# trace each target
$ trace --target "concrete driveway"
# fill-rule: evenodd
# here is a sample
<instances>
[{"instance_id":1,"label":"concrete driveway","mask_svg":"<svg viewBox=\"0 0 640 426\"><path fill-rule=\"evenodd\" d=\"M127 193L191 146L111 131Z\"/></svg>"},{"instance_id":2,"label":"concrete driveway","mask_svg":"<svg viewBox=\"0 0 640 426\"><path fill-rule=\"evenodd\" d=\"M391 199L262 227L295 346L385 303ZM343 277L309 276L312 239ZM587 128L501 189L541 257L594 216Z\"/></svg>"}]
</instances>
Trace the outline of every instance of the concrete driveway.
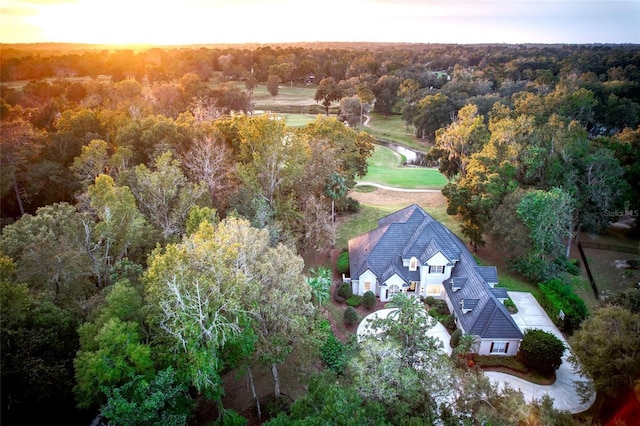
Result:
<instances>
[{"instance_id":1,"label":"concrete driveway","mask_svg":"<svg viewBox=\"0 0 640 426\"><path fill-rule=\"evenodd\" d=\"M562 364L556 372L556 380L554 384L546 386L535 384L507 374L496 372L486 372L487 377L496 384L509 383L511 387L522 391L526 400L540 399L544 394L548 394L554 401L554 408L561 410L568 411L573 414L582 412L588 409L595 400L595 392L587 403L582 403L574 387L574 382L589 380L576 372L571 364L567 360L571 351L567 341L531 293L523 292L508 292L508 294L518 308L518 313L513 315L514 320L523 332L527 329L537 328L552 333L564 343L568 350L565 351Z\"/></svg>"}]
</instances>

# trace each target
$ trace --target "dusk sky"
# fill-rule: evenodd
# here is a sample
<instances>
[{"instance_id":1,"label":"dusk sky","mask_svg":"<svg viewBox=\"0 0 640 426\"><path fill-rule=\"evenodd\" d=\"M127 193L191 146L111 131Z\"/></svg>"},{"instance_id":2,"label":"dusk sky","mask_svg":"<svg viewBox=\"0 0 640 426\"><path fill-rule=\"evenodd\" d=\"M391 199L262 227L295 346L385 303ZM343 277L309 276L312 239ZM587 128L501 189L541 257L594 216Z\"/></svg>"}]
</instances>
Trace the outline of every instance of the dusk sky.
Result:
<instances>
[{"instance_id":1,"label":"dusk sky","mask_svg":"<svg viewBox=\"0 0 640 426\"><path fill-rule=\"evenodd\" d=\"M306 1L294 0L0 0L0 43L63 42L121 44L147 44L174 45L200 43L259 43L333 41L363 41L429 43L640 43L640 0L612 1L571 1L567 0L541 1L511 0L507 1L337 0Z\"/></svg>"}]
</instances>

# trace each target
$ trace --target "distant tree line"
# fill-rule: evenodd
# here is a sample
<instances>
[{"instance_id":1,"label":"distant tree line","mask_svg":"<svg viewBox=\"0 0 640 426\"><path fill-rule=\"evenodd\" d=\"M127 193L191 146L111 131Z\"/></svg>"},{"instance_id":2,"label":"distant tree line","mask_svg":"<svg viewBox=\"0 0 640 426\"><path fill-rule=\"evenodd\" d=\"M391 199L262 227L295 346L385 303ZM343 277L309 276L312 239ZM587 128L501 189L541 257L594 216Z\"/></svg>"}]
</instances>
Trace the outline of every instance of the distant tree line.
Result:
<instances>
[{"instance_id":1,"label":"distant tree line","mask_svg":"<svg viewBox=\"0 0 640 426\"><path fill-rule=\"evenodd\" d=\"M534 279L548 279L570 269L565 245L578 231L602 232L613 218L606 213L640 209L640 51L634 46L483 46L366 44L349 45L158 48L138 50L40 50L2 45L0 115L0 202L2 233L0 238L2 418L37 423L88 423L82 417L100 412L114 422L183 424L199 401L214 401L221 418L229 414L221 404L221 373L237 367L249 371L262 364L272 371L275 395L280 394L278 368L294 348L315 357L326 336L317 336L319 312L310 301L323 298L317 279L303 280L301 253L332 247L336 230L333 212L358 208L347 192L366 171L374 140L368 133L355 131L366 107L384 115L398 114L432 150L430 155L450 181L444 189L449 212L461 216L464 234L472 244L483 244L486 237L503 242L511 255L510 265ZM257 84L314 85L316 99L326 110L337 101L348 127L334 117L320 118L303 128L292 128L267 116L252 117L252 92ZM408 387L396 390L407 403L391 414L390 422L424 411L421 421L454 414L436 407L430 395L412 402L411 391L426 378L403 363L394 366ZM340 396L347 388L318 382L306 408L321 407L324 388ZM381 351L405 352L396 342L372 344L360 354L360 361ZM386 383L374 383L373 418L381 419ZM356 357L352 369L366 373L356 380L373 377ZM372 395L353 395L355 406ZM491 404L499 404L502 396L492 393ZM490 409L487 420L502 415Z\"/></svg>"}]
</instances>

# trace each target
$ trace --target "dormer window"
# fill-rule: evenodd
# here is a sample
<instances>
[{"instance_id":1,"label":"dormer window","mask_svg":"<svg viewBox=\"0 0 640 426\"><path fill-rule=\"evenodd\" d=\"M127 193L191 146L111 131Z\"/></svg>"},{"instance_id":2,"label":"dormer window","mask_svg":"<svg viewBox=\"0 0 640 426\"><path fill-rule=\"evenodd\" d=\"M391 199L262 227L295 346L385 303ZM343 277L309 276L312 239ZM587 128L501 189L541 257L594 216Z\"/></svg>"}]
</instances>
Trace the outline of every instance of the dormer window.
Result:
<instances>
[{"instance_id":1,"label":"dormer window","mask_svg":"<svg viewBox=\"0 0 640 426\"><path fill-rule=\"evenodd\" d=\"M444 265L440 266L441 265L438 265L434 266L429 266L429 274L444 274L445 267Z\"/></svg>"},{"instance_id":2,"label":"dormer window","mask_svg":"<svg viewBox=\"0 0 640 426\"><path fill-rule=\"evenodd\" d=\"M456 277L457 278L452 278L450 281L451 287L454 292L458 291L462 289L467 280L468 279L464 278Z\"/></svg>"},{"instance_id":3,"label":"dormer window","mask_svg":"<svg viewBox=\"0 0 640 426\"><path fill-rule=\"evenodd\" d=\"M410 260L409 265L409 271L416 271L418 266L418 260L416 257L412 257Z\"/></svg>"},{"instance_id":4,"label":"dormer window","mask_svg":"<svg viewBox=\"0 0 640 426\"><path fill-rule=\"evenodd\" d=\"M463 313L465 314L472 311L477 305L479 301L478 299L461 299L460 302L461 308Z\"/></svg>"}]
</instances>

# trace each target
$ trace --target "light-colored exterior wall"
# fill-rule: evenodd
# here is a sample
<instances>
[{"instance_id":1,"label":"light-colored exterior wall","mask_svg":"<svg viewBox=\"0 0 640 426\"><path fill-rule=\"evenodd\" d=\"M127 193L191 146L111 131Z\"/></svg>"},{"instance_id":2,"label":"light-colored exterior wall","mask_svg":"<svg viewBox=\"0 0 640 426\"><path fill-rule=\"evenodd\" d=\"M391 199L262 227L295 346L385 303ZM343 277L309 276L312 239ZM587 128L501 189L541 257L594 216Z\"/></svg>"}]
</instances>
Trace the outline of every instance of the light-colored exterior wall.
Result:
<instances>
[{"instance_id":1,"label":"light-colored exterior wall","mask_svg":"<svg viewBox=\"0 0 640 426\"><path fill-rule=\"evenodd\" d=\"M388 279L383 283L386 287L381 287L379 296L381 301L388 301L390 297L389 298L388 290L393 286L398 286L401 291L406 291L405 285L408 284L401 277L395 274Z\"/></svg>"},{"instance_id":2,"label":"light-colored exterior wall","mask_svg":"<svg viewBox=\"0 0 640 426\"><path fill-rule=\"evenodd\" d=\"M482 339L481 342L478 353L481 355L498 355L513 356L517 355L519 348L520 340L508 340ZM491 344L498 342L508 342L509 344L506 353L501 353L491 352Z\"/></svg>"},{"instance_id":3,"label":"light-colored exterior wall","mask_svg":"<svg viewBox=\"0 0 640 426\"><path fill-rule=\"evenodd\" d=\"M446 257L442 253L438 252L433 256L425 262L420 271L421 280L421 284L441 284L442 282L450 277L452 271L452 267ZM429 266L444 266L444 272L439 274L437 273L429 273Z\"/></svg>"},{"instance_id":4,"label":"light-colored exterior wall","mask_svg":"<svg viewBox=\"0 0 640 426\"><path fill-rule=\"evenodd\" d=\"M416 287L416 294L424 297L431 296L438 298L444 298L446 295L442 282L450 277L453 267L442 253L438 252L423 264L418 264L418 269L420 272L420 281ZM367 270L362 275L351 281L353 294L363 295L365 291L365 282L371 282L371 289L383 302L389 300L388 290L391 286L396 285L400 287L401 291L406 291L406 286L410 284L406 282L399 276L395 274L383 283L378 283L377 278L371 270ZM444 273L429 273L429 266L444 266ZM403 266L409 269L411 258L403 259Z\"/></svg>"},{"instance_id":5,"label":"light-colored exterior wall","mask_svg":"<svg viewBox=\"0 0 640 426\"><path fill-rule=\"evenodd\" d=\"M361 295L365 294L365 283L370 281L371 285L370 289L374 294L379 295L378 293L377 276L369 269L359 276L357 281L353 280L352 283L352 290L354 294Z\"/></svg>"}]
</instances>

